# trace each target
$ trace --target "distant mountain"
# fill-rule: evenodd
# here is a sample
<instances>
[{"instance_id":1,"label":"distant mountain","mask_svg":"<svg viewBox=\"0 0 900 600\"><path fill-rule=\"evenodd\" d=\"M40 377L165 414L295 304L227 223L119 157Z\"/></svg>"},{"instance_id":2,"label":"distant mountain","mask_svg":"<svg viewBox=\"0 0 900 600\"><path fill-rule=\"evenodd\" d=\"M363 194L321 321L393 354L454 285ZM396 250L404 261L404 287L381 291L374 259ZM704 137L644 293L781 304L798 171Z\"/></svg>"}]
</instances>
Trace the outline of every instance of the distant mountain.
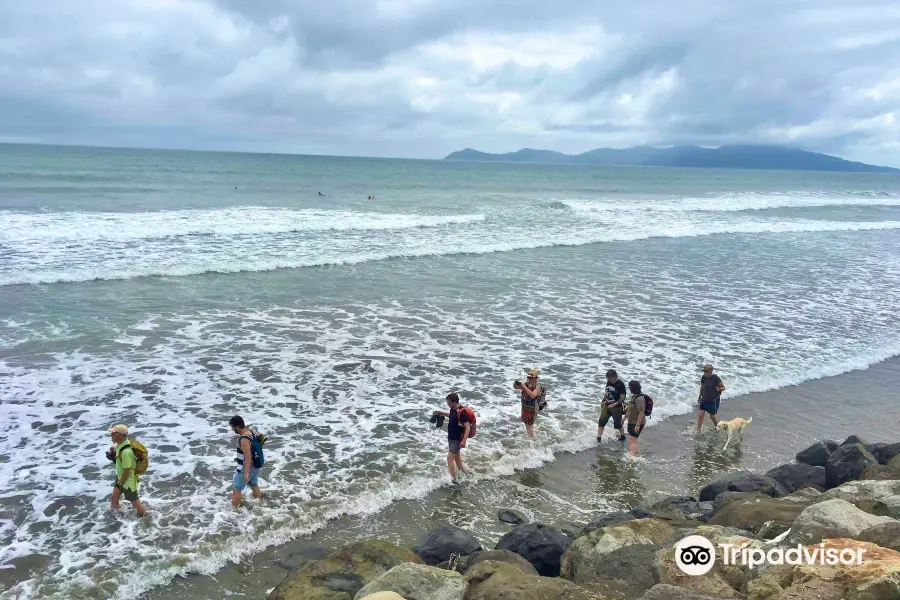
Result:
<instances>
[{"instance_id":1,"label":"distant mountain","mask_svg":"<svg viewBox=\"0 0 900 600\"><path fill-rule=\"evenodd\" d=\"M763 145L730 145L713 149L694 146L679 146L663 148L643 146L620 149L602 148L589 151L576 155L570 155L552 151L525 148L516 152L501 154L484 153L469 148L449 154L444 160L487 162L505 162L559 164L583 164L609 166L699 167L704 168L761 169L882 173L900 173L900 169L849 161L833 156L786 147Z\"/></svg>"}]
</instances>

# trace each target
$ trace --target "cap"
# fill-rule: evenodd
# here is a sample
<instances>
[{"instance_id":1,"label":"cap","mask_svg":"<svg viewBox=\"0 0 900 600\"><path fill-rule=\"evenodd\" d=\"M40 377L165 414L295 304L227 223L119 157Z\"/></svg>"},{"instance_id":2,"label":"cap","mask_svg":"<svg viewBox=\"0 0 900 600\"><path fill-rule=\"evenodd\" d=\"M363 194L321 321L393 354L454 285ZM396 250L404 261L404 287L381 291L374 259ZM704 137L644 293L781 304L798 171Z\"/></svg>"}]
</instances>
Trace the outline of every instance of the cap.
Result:
<instances>
[{"instance_id":1,"label":"cap","mask_svg":"<svg viewBox=\"0 0 900 600\"><path fill-rule=\"evenodd\" d=\"M539 373L538 369L528 369L526 374L530 377L538 377Z\"/></svg>"},{"instance_id":2,"label":"cap","mask_svg":"<svg viewBox=\"0 0 900 600\"><path fill-rule=\"evenodd\" d=\"M108 429L108 433L117 433L128 436L128 426L124 424L118 424Z\"/></svg>"}]
</instances>

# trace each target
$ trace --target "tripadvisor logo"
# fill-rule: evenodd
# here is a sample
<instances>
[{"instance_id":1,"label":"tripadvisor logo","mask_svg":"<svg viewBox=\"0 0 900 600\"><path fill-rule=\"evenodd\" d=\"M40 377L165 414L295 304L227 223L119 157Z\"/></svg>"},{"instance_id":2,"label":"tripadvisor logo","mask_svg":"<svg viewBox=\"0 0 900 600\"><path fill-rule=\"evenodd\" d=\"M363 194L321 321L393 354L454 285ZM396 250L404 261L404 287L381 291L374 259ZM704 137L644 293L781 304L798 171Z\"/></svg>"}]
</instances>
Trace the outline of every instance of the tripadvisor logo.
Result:
<instances>
[{"instance_id":1,"label":"tripadvisor logo","mask_svg":"<svg viewBox=\"0 0 900 600\"><path fill-rule=\"evenodd\" d=\"M747 544L719 544L717 549L705 536L693 535L680 540L675 548L675 556L676 564L683 573L692 576L700 576L709 572L715 564L718 555L723 565L739 565L753 568L763 565L800 565L855 566L863 564L864 548L826 548L824 542L814 546L799 545L789 548L778 547L767 550L751 547Z\"/></svg>"}]
</instances>

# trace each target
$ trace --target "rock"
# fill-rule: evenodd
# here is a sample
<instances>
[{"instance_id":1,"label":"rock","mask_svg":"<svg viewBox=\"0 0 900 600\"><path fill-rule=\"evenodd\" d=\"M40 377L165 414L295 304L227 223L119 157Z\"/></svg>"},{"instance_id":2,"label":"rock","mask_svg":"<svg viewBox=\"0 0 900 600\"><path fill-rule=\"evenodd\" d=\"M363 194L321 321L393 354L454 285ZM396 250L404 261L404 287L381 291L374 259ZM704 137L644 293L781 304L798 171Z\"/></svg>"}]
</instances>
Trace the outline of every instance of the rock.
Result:
<instances>
[{"instance_id":1,"label":"rock","mask_svg":"<svg viewBox=\"0 0 900 600\"><path fill-rule=\"evenodd\" d=\"M837 550L864 551L862 565L808 565L769 567L762 572L759 578L749 581L747 585L747 600L897 600L900 596L900 553L870 544L849 539L830 539L823 542L824 551ZM812 551L818 549L817 545L809 547Z\"/></svg>"},{"instance_id":2,"label":"rock","mask_svg":"<svg viewBox=\"0 0 900 600\"><path fill-rule=\"evenodd\" d=\"M755 534L760 532L764 525L769 525L769 531L773 531L773 525L777 525L780 533L788 529L797 517L801 514L808 504L785 499L775 499L765 496L740 500L739 499L728 504L715 514L709 524L733 527L749 531Z\"/></svg>"},{"instance_id":3,"label":"rock","mask_svg":"<svg viewBox=\"0 0 900 600\"><path fill-rule=\"evenodd\" d=\"M540 524L533 524L517 526L503 536L497 544L496 549L501 550L509 550L522 556L534 566L540 575L547 577L558 577L560 572L560 560L563 555L573 543L571 539L553 528Z\"/></svg>"},{"instance_id":4,"label":"rock","mask_svg":"<svg viewBox=\"0 0 900 600\"><path fill-rule=\"evenodd\" d=\"M352 600L358 591L371 581L394 567L404 563L421 563L421 559L411 552L387 542L378 540L367 540L348 545L320 560L312 561L287 577L268 596L268 600Z\"/></svg>"},{"instance_id":5,"label":"rock","mask_svg":"<svg viewBox=\"0 0 900 600\"><path fill-rule=\"evenodd\" d=\"M581 531L578 538L603 527L635 519L635 515L629 511L615 511L604 514L588 523Z\"/></svg>"},{"instance_id":6,"label":"rock","mask_svg":"<svg viewBox=\"0 0 900 600\"><path fill-rule=\"evenodd\" d=\"M900 455L900 442L896 443L886 444L872 453L881 465L886 465L895 457Z\"/></svg>"},{"instance_id":7,"label":"rock","mask_svg":"<svg viewBox=\"0 0 900 600\"><path fill-rule=\"evenodd\" d=\"M864 440L856 435L849 435L840 445L840 447L849 446L860 444L865 447L870 443Z\"/></svg>"},{"instance_id":8,"label":"rock","mask_svg":"<svg viewBox=\"0 0 900 600\"><path fill-rule=\"evenodd\" d=\"M563 579L526 575L511 565L484 560L467 573L469 584L464 600L604 600L601 596L587 590Z\"/></svg>"},{"instance_id":9,"label":"rock","mask_svg":"<svg viewBox=\"0 0 900 600\"><path fill-rule=\"evenodd\" d=\"M371 594L390 591L397 593L406 598L426 598L430 600L463 600L467 586L467 580L458 573L424 565L409 563L405 563L397 566L384 573L363 587L355 596L355 600L359 600Z\"/></svg>"},{"instance_id":10,"label":"rock","mask_svg":"<svg viewBox=\"0 0 900 600\"><path fill-rule=\"evenodd\" d=\"M556 530L557 529L574 541L576 539L580 537L581 533L585 526L575 523L562 523L556 526Z\"/></svg>"},{"instance_id":11,"label":"rock","mask_svg":"<svg viewBox=\"0 0 900 600\"><path fill-rule=\"evenodd\" d=\"M756 492L725 492L718 495L713 505L713 515L717 514L733 502L738 502L753 499L767 498L770 496Z\"/></svg>"},{"instance_id":12,"label":"rock","mask_svg":"<svg viewBox=\"0 0 900 600\"><path fill-rule=\"evenodd\" d=\"M791 544L815 544L827 538L854 538L867 528L884 523L892 521L889 517L881 517L868 514L847 501L839 499L832 499L813 504L805 508L793 523L789 539Z\"/></svg>"},{"instance_id":13,"label":"rock","mask_svg":"<svg viewBox=\"0 0 900 600\"><path fill-rule=\"evenodd\" d=\"M790 529L791 524L785 524L784 522L772 521L766 521L757 533L757 537L762 540L772 540L781 535Z\"/></svg>"},{"instance_id":14,"label":"rock","mask_svg":"<svg viewBox=\"0 0 900 600\"><path fill-rule=\"evenodd\" d=\"M838 448L838 444L831 440L824 440L813 444L804 450L796 454L795 458L798 463L806 464L812 466L825 466L830 455Z\"/></svg>"},{"instance_id":15,"label":"rock","mask_svg":"<svg viewBox=\"0 0 900 600\"><path fill-rule=\"evenodd\" d=\"M640 600L720 600L716 597L710 596L692 591L688 589L666 584L657 584L642 596Z\"/></svg>"},{"instance_id":16,"label":"rock","mask_svg":"<svg viewBox=\"0 0 900 600\"><path fill-rule=\"evenodd\" d=\"M900 480L900 469L896 469L889 466L879 464L867 467L859 478L859 480Z\"/></svg>"},{"instance_id":17,"label":"rock","mask_svg":"<svg viewBox=\"0 0 900 600\"><path fill-rule=\"evenodd\" d=\"M713 501L719 494L730 491L737 492L759 492L774 497L780 497L789 494L778 482L769 477L744 471L721 474L700 491L700 501Z\"/></svg>"},{"instance_id":18,"label":"rock","mask_svg":"<svg viewBox=\"0 0 900 600\"><path fill-rule=\"evenodd\" d=\"M653 569L655 582L687 589L698 594L704 594L719 599L738 599L744 597L740 592L748 578L748 573L738 566L725 565L718 559L710 571L702 576L690 576L683 573L675 563L675 544L686 535L702 535L711 541L716 548L720 544L731 544L738 548L745 544L750 548L764 548L763 543L745 536L737 535L734 530L714 525L704 525L693 531L680 531L677 539L668 543L656 552Z\"/></svg>"},{"instance_id":19,"label":"rock","mask_svg":"<svg viewBox=\"0 0 900 600\"><path fill-rule=\"evenodd\" d=\"M825 467L827 488L833 488L849 481L858 479L866 468L878 464L877 460L860 444L840 446L835 452L830 455Z\"/></svg>"},{"instance_id":20,"label":"rock","mask_svg":"<svg viewBox=\"0 0 900 600\"><path fill-rule=\"evenodd\" d=\"M660 546L675 535L677 531L669 522L656 519L641 519L604 527L576 540L563 556L561 563L561 577L580 585L597 584L610 584L614 580L626 582L627 586L615 585L619 592L627 591L628 596L635 597L655 584L652 567L656 552Z\"/></svg>"},{"instance_id":21,"label":"rock","mask_svg":"<svg viewBox=\"0 0 900 600\"><path fill-rule=\"evenodd\" d=\"M360 600L406 600L401 596L393 592L377 592L377 593L366 596Z\"/></svg>"},{"instance_id":22,"label":"rock","mask_svg":"<svg viewBox=\"0 0 900 600\"><path fill-rule=\"evenodd\" d=\"M876 516L887 516L900 520L900 481L896 480L877 481L877 480L848 482L837 488L830 490L822 495L820 499L825 500L839 498L848 501L860 509Z\"/></svg>"},{"instance_id":23,"label":"rock","mask_svg":"<svg viewBox=\"0 0 900 600\"><path fill-rule=\"evenodd\" d=\"M477 552L461 559L462 572L466 573L470 570L477 564L485 561L502 562L513 566L521 570L524 574L533 575L539 575L537 571L533 565L521 556L508 550L486 550Z\"/></svg>"},{"instance_id":24,"label":"rock","mask_svg":"<svg viewBox=\"0 0 900 600\"><path fill-rule=\"evenodd\" d=\"M498 513L498 520L503 523L515 525L519 525L528 522L528 518L522 513L513 509L501 509Z\"/></svg>"},{"instance_id":25,"label":"rock","mask_svg":"<svg viewBox=\"0 0 900 600\"><path fill-rule=\"evenodd\" d=\"M793 464L786 464L779 466L767 471L765 475L780 483L790 494L800 489L804 486L811 485L824 489L826 486L826 475L824 467L819 467L798 463Z\"/></svg>"},{"instance_id":26,"label":"rock","mask_svg":"<svg viewBox=\"0 0 900 600\"><path fill-rule=\"evenodd\" d=\"M791 501L802 502L813 501L822 495L823 491L810 487L806 487L800 489L784 498L786 500Z\"/></svg>"},{"instance_id":27,"label":"rock","mask_svg":"<svg viewBox=\"0 0 900 600\"><path fill-rule=\"evenodd\" d=\"M858 541L871 543L884 548L900 552L900 521L892 521L870 527L860 532L856 538Z\"/></svg>"},{"instance_id":28,"label":"rock","mask_svg":"<svg viewBox=\"0 0 900 600\"><path fill-rule=\"evenodd\" d=\"M665 498L645 508L643 518L651 518L664 519L672 521L679 521L684 520L702 522L708 521L713 513L713 503L710 501L698 502L696 498L688 496L675 496ZM637 508L631 511L636 517Z\"/></svg>"},{"instance_id":29,"label":"rock","mask_svg":"<svg viewBox=\"0 0 900 600\"><path fill-rule=\"evenodd\" d=\"M479 541L473 536L460 528L448 525L433 530L424 535L417 546L413 548L413 552L420 557L426 564L434 566L450 559L452 554L463 556L483 549Z\"/></svg>"}]
</instances>

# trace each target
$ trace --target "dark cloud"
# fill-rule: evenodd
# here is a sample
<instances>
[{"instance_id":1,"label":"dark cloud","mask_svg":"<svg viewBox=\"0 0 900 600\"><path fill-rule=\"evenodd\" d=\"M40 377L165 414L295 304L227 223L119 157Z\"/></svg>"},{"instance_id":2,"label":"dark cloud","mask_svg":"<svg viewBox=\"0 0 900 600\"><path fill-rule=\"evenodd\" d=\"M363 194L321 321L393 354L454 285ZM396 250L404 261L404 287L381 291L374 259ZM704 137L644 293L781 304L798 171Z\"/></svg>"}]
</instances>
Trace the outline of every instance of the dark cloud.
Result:
<instances>
[{"instance_id":1,"label":"dark cloud","mask_svg":"<svg viewBox=\"0 0 900 600\"><path fill-rule=\"evenodd\" d=\"M527 146L577 152L600 146L667 144L779 143L836 153L871 162L900 164L900 5L884 0L856 3L834 0L716 2L688 0L605 3L576 0L336 0L326 3L306 0L83 0L49 0L38 3L0 3L0 139L324 153L436 157L465 145L495 152Z\"/></svg>"}]
</instances>

